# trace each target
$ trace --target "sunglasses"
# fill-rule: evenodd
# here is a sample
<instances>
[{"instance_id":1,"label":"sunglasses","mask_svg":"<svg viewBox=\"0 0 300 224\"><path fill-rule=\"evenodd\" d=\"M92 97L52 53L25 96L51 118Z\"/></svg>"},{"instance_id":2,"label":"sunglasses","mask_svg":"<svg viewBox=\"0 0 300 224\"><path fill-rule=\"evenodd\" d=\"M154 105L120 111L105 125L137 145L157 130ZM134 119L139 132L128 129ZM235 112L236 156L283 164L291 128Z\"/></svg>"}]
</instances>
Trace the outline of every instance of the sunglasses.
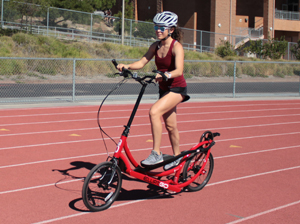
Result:
<instances>
[{"instance_id":1,"label":"sunglasses","mask_svg":"<svg viewBox=\"0 0 300 224\"><path fill-rule=\"evenodd\" d=\"M164 27L154 26L155 31L161 30L159 31L164 32L167 28L168 30L168 27Z\"/></svg>"}]
</instances>

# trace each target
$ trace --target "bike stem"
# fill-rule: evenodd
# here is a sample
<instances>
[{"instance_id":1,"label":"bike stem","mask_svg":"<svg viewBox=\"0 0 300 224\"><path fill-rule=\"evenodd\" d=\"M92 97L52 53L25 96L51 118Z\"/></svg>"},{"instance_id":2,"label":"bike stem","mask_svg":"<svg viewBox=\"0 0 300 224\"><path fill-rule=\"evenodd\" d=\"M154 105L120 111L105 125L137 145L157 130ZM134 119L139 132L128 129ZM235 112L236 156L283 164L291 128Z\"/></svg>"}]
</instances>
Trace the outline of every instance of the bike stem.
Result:
<instances>
[{"instance_id":1,"label":"bike stem","mask_svg":"<svg viewBox=\"0 0 300 224\"><path fill-rule=\"evenodd\" d=\"M139 82L142 84L142 87L140 91L139 95L137 99L134 107L127 124L128 125L124 126L125 128L122 134L122 135L126 137L128 136L131 125L136 113L140 103L143 95L148 84L148 83L143 82Z\"/></svg>"}]
</instances>

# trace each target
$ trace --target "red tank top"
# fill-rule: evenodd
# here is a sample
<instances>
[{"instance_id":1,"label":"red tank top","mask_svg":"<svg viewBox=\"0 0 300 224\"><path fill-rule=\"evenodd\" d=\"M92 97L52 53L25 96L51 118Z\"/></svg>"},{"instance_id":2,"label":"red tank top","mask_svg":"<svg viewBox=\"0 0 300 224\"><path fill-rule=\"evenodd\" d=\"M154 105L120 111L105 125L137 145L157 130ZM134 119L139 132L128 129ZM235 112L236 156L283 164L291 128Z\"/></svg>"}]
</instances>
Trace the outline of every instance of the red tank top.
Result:
<instances>
[{"instance_id":1,"label":"red tank top","mask_svg":"<svg viewBox=\"0 0 300 224\"><path fill-rule=\"evenodd\" d=\"M169 50L167 54L164 58L160 58L157 53L158 49L158 47L156 48L155 53L155 63L157 67L157 70L164 72L175 70L175 57L172 53L172 51L174 44L176 41L177 40L173 40L170 46ZM174 78L168 79L168 81L163 81L159 82L159 85L160 89L165 90L165 91L175 87L185 87L187 86L183 73L181 76Z\"/></svg>"}]
</instances>

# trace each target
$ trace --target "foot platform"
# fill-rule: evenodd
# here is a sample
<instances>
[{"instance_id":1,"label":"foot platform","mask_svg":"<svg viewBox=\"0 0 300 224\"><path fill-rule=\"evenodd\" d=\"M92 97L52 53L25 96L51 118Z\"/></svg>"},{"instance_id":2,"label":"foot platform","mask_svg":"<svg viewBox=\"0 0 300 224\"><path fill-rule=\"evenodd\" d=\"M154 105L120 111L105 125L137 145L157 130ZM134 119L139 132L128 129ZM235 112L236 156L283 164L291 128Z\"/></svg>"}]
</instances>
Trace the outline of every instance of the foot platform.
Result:
<instances>
[{"instance_id":1,"label":"foot platform","mask_svg":"<svg viewBox=\"0 0 300 224\"><path fill-rule=\"evenodd\" d=\"M191 151L183 151L182 153L177 156L167 155L169 154L163 154L163 162L158 163L153 165L145 165L141 164L141 166L147 170L151 170L161 167L174 161L178 159L179 158L191 153Z\"/></svg>"}]
</instances>

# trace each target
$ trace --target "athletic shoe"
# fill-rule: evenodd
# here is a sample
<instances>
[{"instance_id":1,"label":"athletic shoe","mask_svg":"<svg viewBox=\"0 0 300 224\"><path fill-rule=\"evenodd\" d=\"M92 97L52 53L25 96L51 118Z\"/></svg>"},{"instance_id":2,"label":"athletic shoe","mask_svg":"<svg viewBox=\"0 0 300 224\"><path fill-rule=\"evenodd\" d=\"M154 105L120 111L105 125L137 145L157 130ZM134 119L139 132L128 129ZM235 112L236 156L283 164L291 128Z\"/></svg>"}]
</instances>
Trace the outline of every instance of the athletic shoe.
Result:
<instances>
[{"instance_id":1,"label":"athletic shoe","mask_svg":"<svg viewBox=\"0 0 300 224\"><path fill-rule=\"evenodd\" d=\"M143 165L153 165L157 164L161 162L163 162L163 156L161 152L160 156L156 151L152 150L150 155L149 155L147 159L144 160L140 163Z\"/></svg>"},{"instance_id":2,"label":"athletic shoe","mask_svg":"<svg viewBox=\"0 0 300 224\"><path fill-rule=\"evenodd\" d=\"M177 166L177 164L178 166L181 160L183 158L181 157L176 160L170 163L165 165L164 168L164 170L168 170Z\"/></svg>"}]
</instances>

